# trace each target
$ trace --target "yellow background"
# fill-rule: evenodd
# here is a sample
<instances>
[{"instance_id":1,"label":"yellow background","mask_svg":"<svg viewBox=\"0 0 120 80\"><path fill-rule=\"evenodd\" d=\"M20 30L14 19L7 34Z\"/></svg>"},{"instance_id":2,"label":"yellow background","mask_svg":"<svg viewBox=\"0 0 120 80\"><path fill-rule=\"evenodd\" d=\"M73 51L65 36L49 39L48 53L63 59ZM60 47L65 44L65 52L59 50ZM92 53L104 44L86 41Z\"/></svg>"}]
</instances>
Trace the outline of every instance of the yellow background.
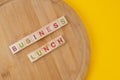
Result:
<instances>
[{"instance_id":1,"label":"yellow background","mask_svg":"<svg viewBox=\"0 0 120 80\"><path fill-rule=\"evenodd\" d=\"M89 70L87 75L86 80L120 80L120 0L65 0L65 2L69 4L78 14L81 18L87 30L89 36L91 47L91 58Z\"/></svg>"}]
</instances>

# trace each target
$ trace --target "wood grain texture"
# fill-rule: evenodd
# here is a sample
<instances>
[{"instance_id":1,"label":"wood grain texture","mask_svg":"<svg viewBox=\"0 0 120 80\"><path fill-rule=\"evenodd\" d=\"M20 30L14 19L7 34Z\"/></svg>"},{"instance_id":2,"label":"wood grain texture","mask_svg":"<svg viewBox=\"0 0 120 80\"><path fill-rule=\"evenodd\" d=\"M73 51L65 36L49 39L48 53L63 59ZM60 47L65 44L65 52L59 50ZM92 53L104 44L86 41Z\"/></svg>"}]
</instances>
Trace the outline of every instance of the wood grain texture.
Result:
<instances>
[{"instance_id":1,"label":"wood grain texture","mask_svg":"<svg viewBox=\"0 0 120 80\"><path fill-rule=\"evenodd\" d=\"M0 0L0 6L4 5L5 4L10 1L12 0Z\"/></svg>"},{"instance_id":2,"label":"wood grain texture","mask_svg":"<svg viewBox=\"0 0 120 80\"><path fill-rule=\"evenodd\" d=\"M0 80L84 80L89 64L89 59L90 49L88 37L86 31L82 22L79 18L77 14L66 4L61 0L11 0L13 1L9 2L3 6L0 6ZM14 54L13 56L8 47L11 44L19 40L33 32L37 30L43 26L49 23L62 16L63 16L64 14L68 21L68 25L67 25L55 32L39 41L32 45L26 48L15 55ZM63 35L66 41L66 44L55 50L49 54L43 57L36 62L35 63L31 63L27 57L27 54L35 50L46 43L59 35Z\"/></svg>"}]
</instances>

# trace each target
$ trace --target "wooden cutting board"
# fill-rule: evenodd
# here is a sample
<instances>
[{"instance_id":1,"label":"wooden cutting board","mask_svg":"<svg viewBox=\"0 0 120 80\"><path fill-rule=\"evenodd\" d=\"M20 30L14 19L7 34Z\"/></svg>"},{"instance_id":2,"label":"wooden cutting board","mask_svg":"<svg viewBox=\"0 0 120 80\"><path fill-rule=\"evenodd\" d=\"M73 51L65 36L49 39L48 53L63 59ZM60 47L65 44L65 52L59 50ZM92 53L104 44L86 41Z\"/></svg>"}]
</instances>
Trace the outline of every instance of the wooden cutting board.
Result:
<instances>
[{"instance_id":1,"label":"wooden cutting board","mask_svg":"<svg viewBox=\"0 0 120 80\"><path fill-rule=\"evenodd\" d=\"M86 31L82 22L79 18L79 17L70 7L61 0L0 0L0 80L84 80L88 69L89 63L90 53L90 49L88 37ZM8 46L28 35L39 29L43 26L55 20L63 15L67 18L68 22L68 24L62 28L42 39L30 46L19 52L15 55L12 54ZM27 56L27 54L28 54L33 51L45 44L59 35L63 35L66 41L65 45L61 46L61 47L56 49L50 53L45 56L41 58L37 61L33 63L30 62Z\"/></svg>"}]
</instances>

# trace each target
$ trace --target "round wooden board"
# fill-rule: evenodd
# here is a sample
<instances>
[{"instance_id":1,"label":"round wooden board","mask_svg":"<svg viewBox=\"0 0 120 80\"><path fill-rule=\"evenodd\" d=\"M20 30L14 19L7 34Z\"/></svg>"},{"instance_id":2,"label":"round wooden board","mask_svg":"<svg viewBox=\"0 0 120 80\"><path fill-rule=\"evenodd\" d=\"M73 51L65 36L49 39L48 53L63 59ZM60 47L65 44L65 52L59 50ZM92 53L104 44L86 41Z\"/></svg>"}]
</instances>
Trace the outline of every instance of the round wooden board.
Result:
<instances>
[{"instance_id":1,"label":"round wooden board","mask_svg":"<svg viewBox=\"0 0 120 80\"><path fill-rule=\"evenodd\" d=\"M66 4L61 0L7 0L3 0L3 4L1 0L0 3L0 52L0 80L84 80L89 64L90 53L90 49L88 37L85 29L83 24L79 18L79 16ZM68 25L67 25L44 38L32 45L19 52L15 55L12 55L11 50L10 52L9 45L10 45L28 35L39 29L43 26L49 23L62 16L64 15L67 19L68 21ZM30 62L27 56L27 54L35 50L49 41L60 35L64 35L63 36L65 39L66 43L62 46L53 51L47 55L41 58L37 61L33 63Z\"/></svg>"}]
</instances>

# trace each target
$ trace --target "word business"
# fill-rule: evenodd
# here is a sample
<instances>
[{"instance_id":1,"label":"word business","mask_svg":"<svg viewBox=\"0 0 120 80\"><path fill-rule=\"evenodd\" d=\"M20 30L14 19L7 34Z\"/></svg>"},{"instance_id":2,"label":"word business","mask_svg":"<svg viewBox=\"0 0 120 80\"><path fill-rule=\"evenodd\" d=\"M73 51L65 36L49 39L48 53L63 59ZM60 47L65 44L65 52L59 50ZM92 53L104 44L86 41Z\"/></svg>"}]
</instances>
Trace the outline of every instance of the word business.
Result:
<instances>
[{"instance_id":1,"label":"word business","mask_svg":"<svg viewBox=\"0 0 120 80\"><path fill-rule=\"evenodd\" d=\"M40 29L31 34L20 40L9 46L10 49L13 54L15 54L20 51L27 47L28 46L29 46L39 40L52 33L64 26L68 24L68 23L65 17L63 16L61 17L56 20L52 22L47 25L46 25Z\"/></svg>"}]
</instances>

